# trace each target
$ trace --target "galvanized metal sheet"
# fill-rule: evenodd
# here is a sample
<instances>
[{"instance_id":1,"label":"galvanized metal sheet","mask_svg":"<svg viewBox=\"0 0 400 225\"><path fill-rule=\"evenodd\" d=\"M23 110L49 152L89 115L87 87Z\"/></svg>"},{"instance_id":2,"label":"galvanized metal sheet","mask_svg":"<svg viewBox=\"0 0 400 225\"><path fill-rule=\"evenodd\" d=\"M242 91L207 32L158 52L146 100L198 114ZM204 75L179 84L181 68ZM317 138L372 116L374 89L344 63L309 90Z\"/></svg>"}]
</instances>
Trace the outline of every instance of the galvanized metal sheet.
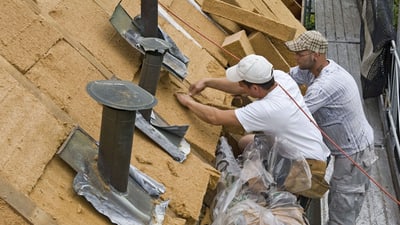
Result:
<instances>
[{"instance_id":1,"label":"galvanized metal sheet","mask_svg":"<svg viewBox=\"0 0 400 225\"><path fill-rule=\"evenodd\" d=\"M185 139L172 134L162 130L163 129L158 129L154 127L138 112L136 115L136 119L135 126L138 128L155 142L177 161L182 162L186 159L186 155L190 152L190 146Z\"/></svg>"},{"instance_id":2,"label":"galvanized metal sheet","mask_svg":"<svg viewBox=\"0 0 400 225\"><path fill-rule=\"evenodd\" d=\"M106 216L114 223L122 225L126 225L130 224L135 225L149 224L154 225L161 225L164 218L165 211L169 201L162 201L158 198L159 194L165 191L164 187L148 177L144 177L146 185L157 189L149 195L149 188L143 187L135 180L135 176L143 176L143 174L138 173L132 169L135 173L129 174L127 193L121 193L116 191L110 186L104 183L97 170L97 163L98 143L80 127L76 125L57 153L57 154L78 173L74 180L73 186L75 191L80 195L85 197L99 212Z\"/></svg>"},{"instance_id":3,"label":"galvanized metal sheet","mask_svg":"<svg viewBox=\"0 0 400 225\"><path fill-rule=\"evenodd\" d=\"M141 23L137 21L139 20L133 21L129 15L123 8L119 3L115 9L110 19L111 23L114 27L120 34L130 45L143 54L145 54L145 52L141 45L143 37L139 28L134 24ZM163 59L162 66L170 72L179 79L182 80L187 76L187 64L189 61L179 50L176 45L173 41L166 33L159 29L162 34L159 38L163 39L168 42L171 46L170 50L164 55Z\"/></svg>"}]
</instances>

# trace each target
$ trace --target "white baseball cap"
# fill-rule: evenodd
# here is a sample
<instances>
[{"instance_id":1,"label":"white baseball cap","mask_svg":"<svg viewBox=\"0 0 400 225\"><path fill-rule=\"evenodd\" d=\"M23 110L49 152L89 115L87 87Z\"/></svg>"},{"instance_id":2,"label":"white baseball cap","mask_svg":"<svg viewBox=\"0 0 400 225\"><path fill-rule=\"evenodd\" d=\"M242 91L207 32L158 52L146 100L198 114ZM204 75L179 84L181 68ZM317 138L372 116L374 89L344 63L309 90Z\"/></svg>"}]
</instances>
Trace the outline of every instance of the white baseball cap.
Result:
<instances>
[{"instance_id":1,"label":"white baseball cap","mask_svg":"<svg viewBox=\"0 0 400 225\"><path fill-rule=\"evenodd\" d=\"M226 76L229 81L234 82L238 82L244 80L248 82L257 84L261 84L265 83L269 81L273 78L273 66L267 59L262 56L251 54L239 60L239 63L234 66L230 67L226 70Z\"/></svg>"}]
</instances>

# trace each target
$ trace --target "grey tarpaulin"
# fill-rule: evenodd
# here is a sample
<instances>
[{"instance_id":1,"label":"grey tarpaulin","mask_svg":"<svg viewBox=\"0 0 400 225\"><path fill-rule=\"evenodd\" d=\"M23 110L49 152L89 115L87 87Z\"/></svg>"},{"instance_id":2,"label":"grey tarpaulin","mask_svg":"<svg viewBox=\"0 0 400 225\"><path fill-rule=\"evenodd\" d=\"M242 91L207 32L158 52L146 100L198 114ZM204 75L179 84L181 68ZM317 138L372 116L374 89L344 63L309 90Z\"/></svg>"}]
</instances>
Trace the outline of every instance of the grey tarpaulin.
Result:
<instances>
[{"instance_id":1,"label":"grey tarpaulin","mask_svg":"<svg viewBox=\"0 0 400 225\"><path fill-rule=\"evenodd\" d=\"M386 76L390 70L391 59L390 56L390 41L395 39L395 34L392 20L393 16L392 7L393 9L392 0L362 0L361 11L361 21L360 44L360 48L361 66L360 70L361 74L361 79L363 98L375 97L380 95L385 87L386 81Z\"/></svg>"}]
</instances>

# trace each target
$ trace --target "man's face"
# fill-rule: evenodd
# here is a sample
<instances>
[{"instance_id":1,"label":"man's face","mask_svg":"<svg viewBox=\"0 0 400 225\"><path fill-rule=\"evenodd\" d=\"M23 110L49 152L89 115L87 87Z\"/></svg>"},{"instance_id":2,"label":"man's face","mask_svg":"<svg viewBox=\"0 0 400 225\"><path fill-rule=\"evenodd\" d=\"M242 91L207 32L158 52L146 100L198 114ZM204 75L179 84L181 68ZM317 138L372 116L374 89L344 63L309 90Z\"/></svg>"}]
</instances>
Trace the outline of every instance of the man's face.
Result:
<instances>
[{"instance_id":1,"label":"man's face","mask_svg":"<svg viewBox=\"0 0 400 225\"><path fill-rule=\"evenodd\" d=\"M239 84L240 87L245 91L246 95L255 98L259 98L261 97L260 92L261 88L257 85L253 84L249 85L242 81L240 81Z\"/></svg>"},{"instance_id":2,"label":"man's face","mask_svg":"<svg viewBox=\"0 0 400 225\"><path fill-rule=\"evenodd\" d=\"M313 51L305 50L303 51L295 52L295 57L296 61L299 66L300 69L311 69L315 64L316 59Z\"/></svg>"},{"instance_id":3,"label":"man's face","mask_svg":"<svg viewBox=\"0 0 400 225\"><path fill-rule=\"evenodd\" d=\"M253 96L254 94L254 90L253 86L256 86L254 85L250 85L250 86L244 82L243 81L239 81L241 82L238 82L240 87L244 90L247 96L255 97Z\"/></svg>"}]
</instances>

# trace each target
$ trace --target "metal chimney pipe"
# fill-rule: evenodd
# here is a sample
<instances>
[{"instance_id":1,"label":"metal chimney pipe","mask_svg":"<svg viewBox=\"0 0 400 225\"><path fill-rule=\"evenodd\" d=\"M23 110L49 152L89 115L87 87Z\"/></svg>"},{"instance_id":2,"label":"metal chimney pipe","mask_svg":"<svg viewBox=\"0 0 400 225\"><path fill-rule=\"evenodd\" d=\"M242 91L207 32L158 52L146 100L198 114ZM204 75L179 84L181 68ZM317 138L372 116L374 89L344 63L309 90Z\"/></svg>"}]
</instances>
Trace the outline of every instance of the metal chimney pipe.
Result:
<instances>
[{"instance_id":1,"label":"metal chimney pipe","mask_svg":"<svg viewBox=\"0 0 400 225\"><path fill-rule=\"evenodd\" d=\"M139 82L139 86L143 88L150 93L155 96L156 92L157 85L160 77L160 72L163 60L163 57L167 49L171 47L169 45L167 42L163 43L164 40L158 38L158 0L141 0L141 20L143 24L143 37L145 37L143 42L141 45L145 53L141 71L141 77ZM144 118L148 121L150 121L151 113L152 109L140 111Z\"/></svg>"},{"instance_id":2,"label":"metal chimney pipe","mask_svg":"<svg viewBox=\"0 0 400 225\"><path fill-rule=\"evenodd\" d=\"M141 72L140 74L141 78L139 82L139 86L146 90L150 93L155 96L156 94L157 85L160 77L160 72L162 64L163 56L163 54L156 52L151 52L146 52L143 62ZM150 122L151 113L152 109L148 109L150 110L142 110L140 111L145 119Z\"/></svg>"},{"instance_id":3,"label":"metal chimney pipe","mask_svg":"<svg viewBox=\"0 0 400 225\"><path fill-rule=\"evenodd\" d=\"M91 82L87 86L87 91L90 96L103 105L98 157L97 164L100 173L105 182L113 187L120 192L126 192L128 184L129 172L134 130L135 126L136 114L138 110L151 108L156 104L156 100L153 95L141 88L128 81L112 80L104 80Z\"/></svg>"},{"instance_id":4,"label":"metal chimney pipe","mask_svg":"<svg viewBox=\"0 0 400 225\"><path fill-rule=\"evenodd\" d=\"M120 192L126 192L128 182L130 161L131 157L131 151L133 140L134 129L135 127L136 111L119 110L107 106L103 106L103 107L99 147L98 160L98 169L107 183L111 184L114 188Z\"/></svg>"},{"instance_id":5,"label":"metal chimney pipe","mask_svg":"<svg viewBox=\"0 0 400 225\"><path fill-rule=\"evenodd\" d=\"M145 54L140 74L140 78L139 85L141 87L147 91L155 97L157 86L159 81L161 68L164 55L170 47L169 43L161 39L157 38L144 38L141 42L141 46L145 52ZM148 121L150 121L151 113L152 109L145 110L140 111L144 118Z\"/></svg>"},{"instance_id":6,"label":"metal chimney pipe","mask_svg":"<svg viewBox=\"0 0 400 225\"><path fill-rule=\"evenodd\" d=\"M141 0L141 19L143 23L144 30L142 35L145 37L158 37L158 0Z\"/></svg>"}]
</instances>

